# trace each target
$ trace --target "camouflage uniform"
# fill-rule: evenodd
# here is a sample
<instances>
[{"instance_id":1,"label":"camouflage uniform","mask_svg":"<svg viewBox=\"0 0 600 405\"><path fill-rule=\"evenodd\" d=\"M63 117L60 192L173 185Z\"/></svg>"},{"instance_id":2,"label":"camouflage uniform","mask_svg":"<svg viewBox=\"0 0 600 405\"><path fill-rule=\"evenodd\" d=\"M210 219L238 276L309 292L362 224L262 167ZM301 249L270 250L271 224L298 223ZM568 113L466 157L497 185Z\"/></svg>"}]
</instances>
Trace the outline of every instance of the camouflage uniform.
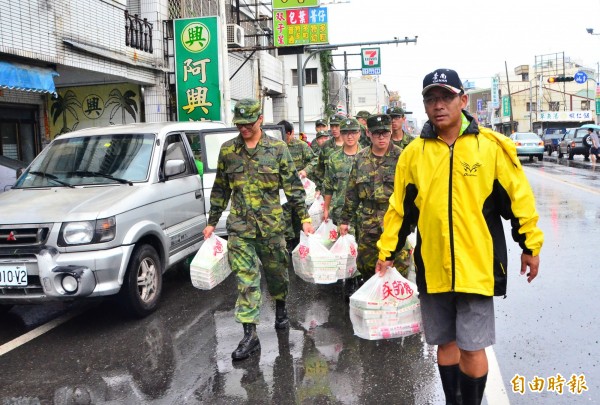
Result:
<instances>
[{"instance_id":1,"label":"camouflage uniform","mask_svg":"<svg viewBox=\"0 0 600 405\"><path fill-rule=\"evenodd\" d=\"M374 155L370 148L364 148L356 156L348 181L340 224L350 224L358 212L356 236L358 244L357 267L364 280L370 278L374 273L378 257L378 251L376 244L382 232L383 220L389 204L389 198L393 192L395 171L398 159L402 150L391 143L384 156L379 157ZM409 250L405 249L396 258L394 264L398 271L406 277L410 263ZM374 116L368 120L370 128L379 129L373 121L382 116Z\"/></svg>"},{"instance_id":2,"label":"camouflage uniform","mask_svg":"<svg viewBox=\"0 0 600 405\"><path fill-rule=\"evenodd\" d=\"M248 149L241 135L224 143L220 150L215 181L212 189L208 225L215 226L231 199L230 213L227 219L228 241L228 257L230 265L238 280L238 298L236 303L235 316L237 321L246 324L256 324L259 320L261 298L259 258L263 267L270 295L277 300L285 300L288 293L288 275L289 257L287 253L283 234L285 227L282 214L283 210L280 203L279 190L282 187L289 202L303 219L309 218L304 201L304 191L286 144L282 141L268 136L263 132L256 148ZM260 109L260 102L257 107L251 104L247 105L248 110ZM249 122L255 122L257 118L249 116ZM237 120L236 124L245 124L243 120Z\"/></svg>"},{"instance_id":3,"label":"camouflage uniform","mask_svg":"<svg viewBox=\"0 0 600 405\"><path fill-rule=\"evenodd\" d=\"M394 145L399 146L402 150L415 138L411 135L403 131L403 136L402 140L395 140L392 138L391 140ZM388 109L387 114L393 117L404 117L406 113L401 107L392 107Z\"/></svg>"},{"instance_id":4,"label":"camouflage uniform","mask_svg":"<svg viewBox=\"0 0 600 405\"><path fill-rule=\"evenodd\" d=\"M361 134L359 140L359 148L361 149L365 147L369 147L371 145L371 141L367 135L367 128L361 123L361 128L360 130ZM364 119L366 121L371 115L368 111L364 110L360 110L355 116L357 119L360 118Z\"/></svg>"},{"instance_id":5,"label":"camouflage uniform","mask_svg":"<svg viewBox=\"0 0 600 405\"><path fill-rule=\"evenodd\" d=\"M317 190L322 190L322 182L324 177L327 170L327 166L330 156L333 152L342 148L342 145L337 145L334 137L330 137L321 147L321 152L318 159L318 163L313 173L313 180L317 186ZM332 116L330 124L334 125L338 125L345 117L339 114Z\"/></svg>"},{"instance_id":6,"label":"camouflage uniform","mask_svg":"<svg viewBox=\"0 0 600 405\"><path fill-rule=\"evenodd\" d=\"M291 139L287 144L291 156L297 171L305 170L309 179L317 163L318 158L311 149L306 142L296 139ZM297 215L294 215L294 211L289 203L283 204L284 212L284 221L287 225L285 235L285 240L291 240L299 237L299 233L301 229L300 221Z\"/></svg>"},{"instance_id":7,"label":"camouflage uniform","mask_svg":"<svg viewBox=\"0 0 600 405\"><path fill-rule=\"evenodd\" d=\"M328 195L332 196L329 206L329 217L337 226L344 203L347 184L351 169L356 155L347 155L342 148L332 153L328 160L325 175L323 181L323 188L322 193L324 196ZM359 123L354 119L348 119L342 122L341 131L348 127L359 129ZM354 230L354 225L350 227Z\"/></svg>"},{"instance_id":8,"label":"camouflage uniform","mask_svg":"<svg viewBox=\"0 0 600 405\"><path fill-rule=\"evenodd\" d=\"M297 139L291 139L287 145L291 156L297 170L298 171L305 170L307 174L312 173L312 171L317 164L318 158L307 143L301 140Z\"/></svg>"},{"instance_id":9,"label":"camouflage uniform","mask_svg":"<svg viewBox=\"0 0 600 405\"><path fill-rule=\"evenodd\" d=\"M314 168L315 170L318 163L318 158L322 150L321 146L318 144L317 139L322 138L320 137L325 137L329 138L329 132L327 131L320 131L316 134L315 138L311 144L311 147L313 151L317 157L317 164L315 164Z\"/></svg>"},{"instance_id":10,"label":"camouflage uniform","mask_svg":"<svg viewBox=\"0 0 600 405\"><path fill-rule=\"evenodd\" d=\"M359 149L365 148L366 147L370 147L371 143L370 139L369 138L366 133L366 129L365 127L361 125L360 133L361 133L358 143L359 143Z\"/></svg>"},{"instance_id":11,"label":"camouflage uniform","mask_svg":"<svg viewBox=\"0 0 600 405\"><path fill-rule=\"evenodd\" d=\"M413 136L405 132L404 133L402 140L395 140L393 139L391 140L393 144L403 149L413 140L415 139Z\"/></svg>"}]
</instances>

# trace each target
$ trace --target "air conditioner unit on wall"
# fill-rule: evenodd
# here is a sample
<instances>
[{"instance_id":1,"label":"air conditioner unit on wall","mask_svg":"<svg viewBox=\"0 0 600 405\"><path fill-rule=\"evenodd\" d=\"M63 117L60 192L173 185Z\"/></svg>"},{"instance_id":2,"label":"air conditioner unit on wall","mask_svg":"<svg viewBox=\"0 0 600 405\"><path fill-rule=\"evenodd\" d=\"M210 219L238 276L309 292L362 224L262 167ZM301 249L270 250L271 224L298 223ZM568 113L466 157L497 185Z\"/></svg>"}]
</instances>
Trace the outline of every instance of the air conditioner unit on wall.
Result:
<instances>
[{"instance_id":1,"label":"air conditioner unit on wall","mask_svg":"<svg viewBox=\"0 0 600 405\"><path fill-rule=\"evenodd\" d=\"M236 24L227 24L227 43L229 47L244 47L245 41L245 36L244 29L240 26Z\"/></svg>"}]
</instances>

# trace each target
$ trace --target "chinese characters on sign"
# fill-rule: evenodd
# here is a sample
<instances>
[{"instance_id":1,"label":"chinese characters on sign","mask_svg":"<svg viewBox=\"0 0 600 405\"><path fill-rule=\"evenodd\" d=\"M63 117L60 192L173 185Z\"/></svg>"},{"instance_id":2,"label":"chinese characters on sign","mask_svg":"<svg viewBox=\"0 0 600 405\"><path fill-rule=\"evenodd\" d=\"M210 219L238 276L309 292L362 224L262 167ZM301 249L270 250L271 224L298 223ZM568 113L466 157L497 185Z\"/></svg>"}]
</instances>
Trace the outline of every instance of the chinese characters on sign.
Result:
<instances>
[{"instance_id":1,"label":"chinese characters on sign","mask_svg":"<svg viewBox=\"0 0 600 405\"><path fill-rule=\"evenodd\" d=\"M499 80L496 76L492 78L491 91L491 96L492 108L499 108Z\"/></svg>"},{"instance_id":2,"label":"chinese characters on sign","mask_svg":"<svg viewBox=\"0 0 600 405\"><path fill-rule=\"evenodd\" d=\"M274 46L279 47L312 44L328 43L327 7L314 7L312 8L305 8L281 10L274 10L273 14L274 40Z\"/></svg>"},{"instance_id":3,"label":"chinese characters on sign","mask_svg":"<svg viewBox=\"0 0 600 405\"><path fill-rule=\"evenodd\" d=\"M510 109L511 105L510 104L510 98L507 96L503 96L502 99L502 106L503 116L505 117L509 117L511 112Z\"/></svg>"},{"instance_id":4,"label":"chinese characters on sign","mask_svg":"<svg viewBox=\"0 0 600 405\"><path fill-rule=\"evenodd\" d=\"M578 395L582 395L583 391L588 391L587 383L583 374L580 375L572 374L568 380L559 373L555 374L557 375L544 378L535 375L530 381L526 381L525 377L517 374L510 380L512 387L512 392L524 395L527 390L533 393L540 393L545 390L549 392L554 392L560 395L567 393Z\"/></svg>"},{"instance_id":5,"label":"chinese characters on sign","mask_svg":"<svg viewBox=\"0 0 600 405\"><path fill-rule=\"evenodd\" d=\"M221 97L220 84L221 80L218 54L219 50L218 35L218 22L217 17L196 18L175 20L175 66L177 105L177 116L180 121L221 120Z\"/></svg>"},{"instance_id":6,"label":"chinese characters on sign","mask_svg":"<svg viewBox=\"0 0 600 405\"><path fill-rule=\"evenodd\" d=\"M586 121L593 121L593 115L592 111L544 111L539 113L539 120L542 121L579 121L577 122Z\"/></svg>"},{"instance_id":7,"label":"chinese characters on sign","mask_svg":"<svg viewBox=\"0 0 600 405\"><path fill-rule=\"evenodd\" d=\"M380 48L362 48L361 51L362 64L361 68L362 72L362 75L377 75L381 74L381 67Z\"/></svg>"}]
</instances>

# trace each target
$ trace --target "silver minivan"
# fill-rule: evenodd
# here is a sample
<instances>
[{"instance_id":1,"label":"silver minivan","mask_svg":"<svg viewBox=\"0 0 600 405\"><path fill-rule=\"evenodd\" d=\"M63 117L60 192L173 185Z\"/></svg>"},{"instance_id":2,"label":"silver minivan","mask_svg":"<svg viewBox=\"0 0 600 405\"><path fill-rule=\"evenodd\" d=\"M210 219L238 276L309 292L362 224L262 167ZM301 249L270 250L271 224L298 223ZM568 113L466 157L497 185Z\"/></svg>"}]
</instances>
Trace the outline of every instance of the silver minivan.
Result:
<instances>
[{"instance_id":1,"label":"silver minivan","mask_svg":"<svg viewBox=\"0 0 600 405\"><path fill-rule=\"evenodd\" d=\"M168 269L198 251L203 239L202 231L206 225L207 197L187 135L209 128L225 128L221 122L167 122L138 124L85 129L58 136L33 161L10 190L0 194L0 312L8 310L13 304L40 303L51 301L70 301L83 298L115 295L128 313L136 316L145 316L156 309L162 292L162 275ZM206 157L219 152L205 150Z\"/></svg>"}]
</instances>

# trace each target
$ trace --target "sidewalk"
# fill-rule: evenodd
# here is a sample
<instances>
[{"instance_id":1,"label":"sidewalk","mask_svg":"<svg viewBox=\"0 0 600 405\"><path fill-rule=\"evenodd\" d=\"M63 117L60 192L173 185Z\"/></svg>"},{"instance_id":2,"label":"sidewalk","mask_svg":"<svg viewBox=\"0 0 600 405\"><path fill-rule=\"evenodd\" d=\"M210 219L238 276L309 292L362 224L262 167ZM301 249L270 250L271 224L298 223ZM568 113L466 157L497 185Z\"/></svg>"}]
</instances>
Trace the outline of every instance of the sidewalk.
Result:
<instances>
[{"instance_id":1,"label":"sidewalk","mask_svg":"<svg viewBox=\"0 0 600 405\"><path fill-rule=\"evenodd\" d=\"M559 159L555 151L550 157L544 152L543 161L556 163L570 167L574 167L579 168L588 169L592 170L597 168L595 167L600 167L600 161L594 164L590 161L584 161L584 157L581 155L576 155L573 160L569 160L565 157Z\"/></svg>"}]
</instances>

